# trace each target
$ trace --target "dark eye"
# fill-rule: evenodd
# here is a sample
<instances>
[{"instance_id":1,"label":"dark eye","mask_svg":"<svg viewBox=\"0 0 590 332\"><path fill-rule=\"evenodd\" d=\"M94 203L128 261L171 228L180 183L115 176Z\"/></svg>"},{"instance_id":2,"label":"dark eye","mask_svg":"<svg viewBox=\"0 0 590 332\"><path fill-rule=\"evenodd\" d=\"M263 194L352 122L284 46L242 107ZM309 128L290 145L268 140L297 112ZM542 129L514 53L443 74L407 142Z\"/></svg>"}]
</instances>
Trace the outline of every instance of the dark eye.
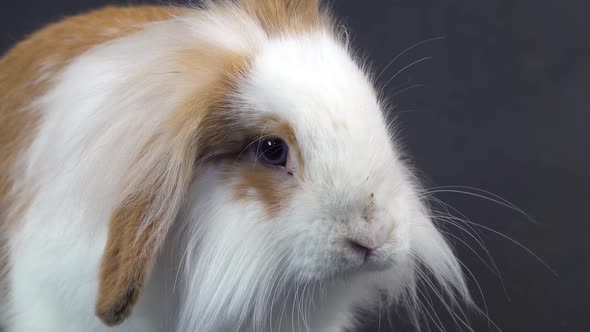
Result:
<instances>
[{"instance_id":1,"label":"dark eye","mask_svg":"<svg viewBox=\"0 0 590 332\"><path fill-rule=\"evenodd\" d=\"M288 146L282 139L278 138L269 138L265 139L262 139L258 148L259 150L259 158L265 162L271 165L280 166L285 166L287 161L288 151Z\"/></svg>"}]
</instances>

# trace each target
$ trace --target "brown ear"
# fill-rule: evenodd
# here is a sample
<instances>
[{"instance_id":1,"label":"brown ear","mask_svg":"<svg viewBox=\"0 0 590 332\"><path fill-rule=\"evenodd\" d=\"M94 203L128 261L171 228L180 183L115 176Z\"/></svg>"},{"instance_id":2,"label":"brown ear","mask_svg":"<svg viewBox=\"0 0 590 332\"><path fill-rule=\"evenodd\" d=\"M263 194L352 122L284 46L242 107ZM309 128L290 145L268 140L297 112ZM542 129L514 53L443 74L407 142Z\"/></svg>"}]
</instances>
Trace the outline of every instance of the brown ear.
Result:
<instances>
[{"instance_id":1,"label":"brown ear","mask_svg":"<svg viewBox=\"0 0 590 332\"><path fill-rule=\"evenodd\" d=\"M193 169L210 158L236 148L243 140L240 130L229 129L225 126L232 126L231 108L225 106L225 98L235 86L234 81L245 72L249 63L247 55L208 49L205 57L200 50L185 53L178 60L179 72L187 74L192 80L212 83L201 90L197 89L168 121L162 125L162 131L153 136L139 153L137 162L128 171L120 203L111 215L107 242L101 264L98 295L95 310L98 317L107 325L115 325L124 321L130 314L147 280L157 252L178 214L193 177ZM202 74L200 68L208 68Z\"/></svg>"},{"instance_id":2,"label":"brown ear","mask_svg":"<svg viewBox=\"0 0 590 332\"><path fill-rule=\"evenodd\" d=\"M248 12L259 20L265 30L269 33L279 33L289 31L305 31L319 24L320 20L319 7L318 0L240 0L240 5Z\"/></svg>"},{"instance_id":3,"label":"brown ear","mask_svg":"<svg viewBox=\"0 0 590 332\"><path fill-rule=\"evenodd\" d=\"M114 325L120 323L128 317L139 296L147 276L156 247L154 243L149 243L155 225L151 224L137 237L142 221L151 202L149 197L143 197L134 202L130 202L118 208L111 217L107 243L101 265L99 290L96 311L97 316L107 325Z\"/></svg>"},{"instance_id":4,"label":"brown ear","mask_svg":"<svg viewBox=\"0 0 590 332\"><path fill-rule=\"evenodd\" d=\"M192 163L178 163L175 168L172 162L168 166L174 168L175 179L159 178L155 175L156 180L136 192L131 193L115 210L111 216L107 242L101 263L99 289L95 310L98 317L106 324L111 326L121 323L129 316L141 293L143 287L149 275L156 253L176 215L180 207L183 195L190 182Z\"/></svg>"}]
</instances>

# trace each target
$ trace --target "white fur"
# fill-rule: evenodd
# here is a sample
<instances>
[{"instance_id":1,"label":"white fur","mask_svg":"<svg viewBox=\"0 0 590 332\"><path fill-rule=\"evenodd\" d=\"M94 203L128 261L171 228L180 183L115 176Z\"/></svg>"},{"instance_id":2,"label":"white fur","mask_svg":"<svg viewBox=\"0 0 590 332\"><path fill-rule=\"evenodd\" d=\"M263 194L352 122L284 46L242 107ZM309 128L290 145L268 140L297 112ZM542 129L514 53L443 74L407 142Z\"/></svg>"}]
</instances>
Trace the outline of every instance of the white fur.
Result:
<instances>
[{"instance_id":1,"label":"white fur","mask_svg":"<svg viewBox=\"0 0 590 332\"><path fill-rule=\"evenodd\" d=\"M461 271L452 252L432 223L418 196L418 188L388 132L373 86L342 44L325 31L270 40L254 20L238 11L201 14L149 25L143 31L96 48L79 57L55 78L55 87L33 104L33 110L42 114L42 122L15 175L19 180L15 190L23 197L35 192L34 199L10 240L10 301L0 304L10 315L7 332L54 331L339 331L356 325L355 313L358 308L378 305L383 291L398 305L415 305L415 265L423 264L452 298L455 291L468 298ZM189 93L195 92L197 79L186 80L167 73L173 64L166 61L175 52L198 47L206 43L231 50L255 52L253 66L232 101L236 107L245 110L244 119L270 113L292 124L305 160L304 179L287 206L271 221L259 202L236 202L215 163L204 168L193 181L188 197L174 196L187 201L177 217L149 281L131 317L119 326L109 330L94 315L100 260L105 246L109 216L133 183L124 183L124 176L146 142ZM377 261L365 268L343 240L359 232L362 214L371 193L375 196L376 219L384 229L392 229L387 242L377 250ZM134 172L140 180L170 147L158 143Z\"/></svg>"}]
</instances>

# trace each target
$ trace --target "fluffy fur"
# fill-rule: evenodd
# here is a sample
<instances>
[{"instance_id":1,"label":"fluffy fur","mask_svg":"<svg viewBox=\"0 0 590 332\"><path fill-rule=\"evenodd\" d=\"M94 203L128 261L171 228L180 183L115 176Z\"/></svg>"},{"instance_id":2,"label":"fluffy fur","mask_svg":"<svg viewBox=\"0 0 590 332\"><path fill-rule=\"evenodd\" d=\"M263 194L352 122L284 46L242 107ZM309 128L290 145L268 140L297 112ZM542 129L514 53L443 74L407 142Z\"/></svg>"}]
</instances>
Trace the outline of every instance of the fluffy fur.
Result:
<instances>
[{"instance_id":1,"label":"fluffy fur","mask_svg":"<svg viewBox=\"0 0 590 332\"><path fill-rule=\"evenodd\" d=\"M0 127L5 133L17 126L19 135L1 136L12 150L2 150L0 192L2 206L0 268L8 274L0 283L7 290L0 300L0 317L8 332L57 331L341 331L356 325L355 312L380 305L383 293L391 304L417 309L417 282L423 270L430 273L450 300L469 297L459 265L447 243L430 220L411 170L402 162L400 152L384 121L383 108L366 73L352 56L347 43L315 0L247 0L237 3L209 4L207 8L168 8L158 7L107 9L56 24L18 45L0 61L2 92L0 113L14 125ZM250 146L269 136L283 138L291 148L285 168L270 167L257 159ZM51 46L46 54L34 47L42 39ZM18 63L26 72L9 71Z\"/></svg>"}]
</instances>

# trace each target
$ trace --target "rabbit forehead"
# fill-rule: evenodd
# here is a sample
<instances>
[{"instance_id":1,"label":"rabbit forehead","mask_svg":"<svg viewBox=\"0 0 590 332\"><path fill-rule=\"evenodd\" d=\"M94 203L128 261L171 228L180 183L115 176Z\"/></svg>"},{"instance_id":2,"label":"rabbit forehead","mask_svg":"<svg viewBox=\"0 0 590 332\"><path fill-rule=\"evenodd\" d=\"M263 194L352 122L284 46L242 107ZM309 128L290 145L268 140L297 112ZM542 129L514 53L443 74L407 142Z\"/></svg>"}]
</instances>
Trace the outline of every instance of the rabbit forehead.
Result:
<instances>
[{"instance_id":1,"label":"rabbit forehead","mask_svg":"<svg viewBox=\"0 0 590 332\"><path fill-rule=\"evenodd\" d=\"M366 176L370 170L394 159L392 144L376 93L371 82L350 54L347 48L328 32L319 31L296 37L272 40L254 56L246 81L240 87L240 97L244 103L261 112L274 114L291 124L297 137L306 165L305 174L311 178L318 176L321 169L327 170L333 176L340 174L348 176ZM334 173L337 167L343 171ZM362 165L353 161L362 161Z\"/></svg>"}]
</instances>

